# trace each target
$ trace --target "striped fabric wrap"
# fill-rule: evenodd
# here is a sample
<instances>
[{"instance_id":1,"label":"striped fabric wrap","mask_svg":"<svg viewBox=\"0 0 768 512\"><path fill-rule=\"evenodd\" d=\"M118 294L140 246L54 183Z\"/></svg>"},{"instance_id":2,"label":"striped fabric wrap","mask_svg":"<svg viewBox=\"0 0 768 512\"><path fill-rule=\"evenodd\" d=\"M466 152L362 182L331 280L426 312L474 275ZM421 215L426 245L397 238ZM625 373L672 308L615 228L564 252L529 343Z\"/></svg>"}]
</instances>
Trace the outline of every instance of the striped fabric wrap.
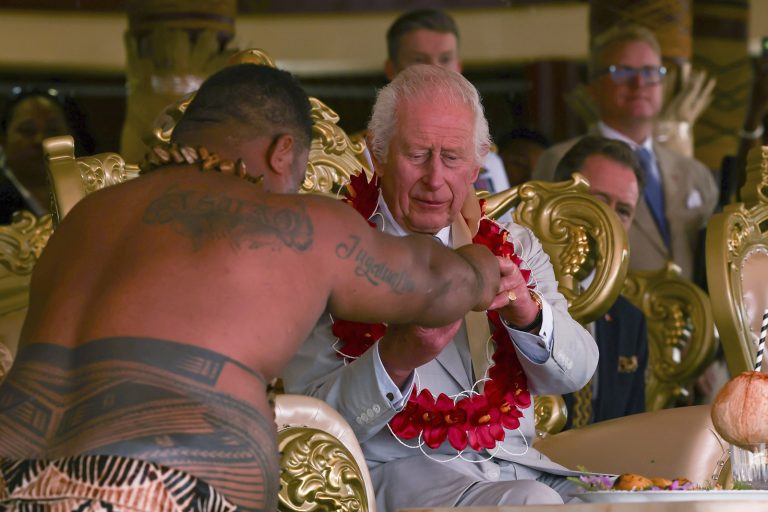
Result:
<instances>
[{"instance_id":1,"label":"striped fabric wrap","mask_svg":"<svg viewBox=\"0 0 768 512\"><path fill-rule=\"evenodd\" d=\"M101 455L82 455L49 461L43 460L20 460L0 459L0 507L3 511L14 512L31 511L44 512L97 511L120 512L124 511L139 512L225 512L234 511L238 508L211 486L187 473L146 461L117 456Z\"/></svg>"}]
</instances>

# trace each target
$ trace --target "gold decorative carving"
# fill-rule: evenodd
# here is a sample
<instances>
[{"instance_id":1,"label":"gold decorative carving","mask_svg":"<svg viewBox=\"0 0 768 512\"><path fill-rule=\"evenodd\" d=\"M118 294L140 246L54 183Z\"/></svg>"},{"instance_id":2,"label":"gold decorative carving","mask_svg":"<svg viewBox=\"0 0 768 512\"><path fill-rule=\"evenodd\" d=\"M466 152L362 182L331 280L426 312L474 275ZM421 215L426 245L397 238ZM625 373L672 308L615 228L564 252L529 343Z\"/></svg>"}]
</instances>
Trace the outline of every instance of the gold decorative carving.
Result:
<instances>
[{"instance_id":1,"label":"gold decorative carving","mask_svg":"<svg viewBox=\"0 0 768 512\"><path fill-rule=\"evenodd\" d=\"M646 410L651 411L673 406L678 398L687 395L687 387L700 375L715 356L717 345L714 335L712 307L708 296L695 284L681 277L679 267L670 262L665 269L650 272L630 271L622 293L630 302L641 310L646 318L649 344L649 361L646 376Z\"/></svg>"},{"instance_id":2,"label":"gold decorative carving","mask_svg":"<svg viewBox=\"0 0 768 512\"><path fill-rule=\"evenodd\" d=\"M584 324L595 320L607 311L619 295L628 267L628 243L626 234L616 214L606 205L588 194L589 183L582 175L576 174L573 179L563 182L552 183L532 181L494 195L479 193L478 196L486 200L486 213L495 219L514 207L513 219L518 223L530 228L539 240L552 262L560 291L568 301L570 312L574 319ZM595 276L589 287L583 289L580 282L594 271Z\"/></svg>"},{"instance_id":3,"label":"gold decorative carving","mask_svg":"<svg viewBox=\"0 0 768 512\"><path fill-rule=\"evenodd\" d=\"M555 434L562 430L567 420L567 408L564 400L561 395L534 395L534 419L536 431L538 436L542 437Z\"/></svg>"},{"instance_id":4,"label":"gold decorative carving","mask_svg":"<svg viewBox=\"0 0 768 512\"><path fill-rule=\"evenodd\" d=\"M19 275L28 275L32 273L34 265L52 233L53 227L51 215L46 215L39 218L27 210L15 213L13 224L5 226L0 226L0 264L12 273Z\"/></svg>"},{"instance_id":5,"label":"gold decorative carving","mask_svg":"<svg viewBox=\"0 0 768 512\"><path fill-rule=\"evenodd\" d=\"M92 156L78 158L77 163L86 190L86 194L132 179L138 176L139 170L138 165L132 164L126 164L122 157L115 153L103 153Z\"/></svg>"},{"instance_id":6,"label":"gold decorative carving","mask_svg":"<svg viewBox=\"0 0 768 512\"><path fill-rule=\"evenodd\" d=\"M338 439L321 430L305 427L289 427L278 432L278 445L281 455L281 467L279 501L278 509L282 511L307 512L335 511L350 512L366 512L368 508L363 477L353 456Z\"/></svg>"},{"instance_id":7,"label":"gold decorative carving","mask_svg":"<svg viewBox=\"0 0 768 512\"><path fill-rule=\"evenodd\" d=\"M360 140L353 142L338 125L339 117L336 113L321 101L311 96L310 101L312 108L311 112L314 124L312 130L313 136L311 144L307 173L301 188L301 192L336 193L344 185L349 182L350 176L365 172L370 176L372 171L362 163L365 144Z\"/></svg>"},{"instance_id":8,"label":"gold decorative carving","mask_svg":"<svg viewBox=\"0 0 768 512\"><path fill-rule=\"evenodd\" d=\"M754 337L754 325L762 314L758 305L767 301L764 277L768 272L768 268L762 269L756 279L744 279L746 264L749 259L768 251L768 146L754 147L748 155L746 181L741 190L742 202L727 205L722 212L713 215L708 224L706 241L707 277L710 294L718 299L712 301L713 313L730 372L734 375L753 368L757 349Z\"/></svg>"}]
</instances>

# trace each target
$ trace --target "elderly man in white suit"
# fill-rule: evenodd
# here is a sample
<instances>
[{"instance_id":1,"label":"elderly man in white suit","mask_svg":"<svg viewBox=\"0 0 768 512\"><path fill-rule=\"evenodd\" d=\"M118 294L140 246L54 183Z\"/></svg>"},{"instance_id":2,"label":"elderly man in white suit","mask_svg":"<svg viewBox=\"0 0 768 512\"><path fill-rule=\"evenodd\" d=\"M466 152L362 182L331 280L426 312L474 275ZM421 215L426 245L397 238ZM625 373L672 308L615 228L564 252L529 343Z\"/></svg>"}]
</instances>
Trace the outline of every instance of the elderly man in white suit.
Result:
<instances>
[{"instance_id":1,"label":"elderly man in white suit","mask_svg":"<svg viewBox=\"0 0 768 512\"><path fill-rule=\"evenodd\" d=\"M575 487L561 475L572 474L531 447L534 437L533 406L522 407L519 429L504 429L504 440L492 449L466 447L460 456L447 440L435 449L407 447L418 441L399 439L387 425L420 390L428 389L436 398L441 392L458 400L486 373L489 324L483 313L471 314L444 328L427 329L414 325L389 325L385 335L356 359L343 359L338 352L339 342L332 333L330 316L317 325L283 375L286 391L320 397L340 412L351 424L363 448L374 482L379 510L392 511L402 507L471 506L535 503L563 503ZM370 220L380 229L391 234L429 233L451 247L471 243L480 209L472 187L489 144L488 127L476 89L458 73L435 66L416 65L404 70L379 93L369 126L368 142L382 189ZM527 386L532 394L565 393L582 388L594 373L598 357L594 339L568 315L566 302L559 292L549 259L530 230L511 223L507 227L517 255L532 272L527 282L522 271L510 291L510 301L498 310L506 336L527 378Z\"/></svg>"}]
</instances>

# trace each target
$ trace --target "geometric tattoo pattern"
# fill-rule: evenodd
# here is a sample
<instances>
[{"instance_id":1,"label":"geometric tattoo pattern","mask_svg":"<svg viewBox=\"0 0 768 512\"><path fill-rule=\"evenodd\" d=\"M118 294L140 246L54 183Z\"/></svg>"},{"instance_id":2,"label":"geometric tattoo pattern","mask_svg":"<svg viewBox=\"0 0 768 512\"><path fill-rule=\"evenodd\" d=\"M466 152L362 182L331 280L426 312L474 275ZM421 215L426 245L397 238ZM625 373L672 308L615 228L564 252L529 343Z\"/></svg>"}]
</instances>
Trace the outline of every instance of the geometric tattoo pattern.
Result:
<instances>
[{"instance_id":1,"label":"geometric tattoo pattern","mask_svg":"<svg viewBox=\"0 0 768 512\"><path fill-rule=\"evenodd\" d=\"M240 383L237 392L242 397L265 391L264 379L260 374L225 356L200 347L163 340L119 337L92 341L74 348L42 343L24 346L0 391L0 456L5 459L2 467L7 470L15 462L27 461L32 464L18 468L39 468L35 460L49 461L82 455L108 455L149 462L198 478L243 510L275 510L280 472L274 421L250 403L217 389L222 381ZM105 459L82 459L97 466Z\"/></svg>"}]
</instances>

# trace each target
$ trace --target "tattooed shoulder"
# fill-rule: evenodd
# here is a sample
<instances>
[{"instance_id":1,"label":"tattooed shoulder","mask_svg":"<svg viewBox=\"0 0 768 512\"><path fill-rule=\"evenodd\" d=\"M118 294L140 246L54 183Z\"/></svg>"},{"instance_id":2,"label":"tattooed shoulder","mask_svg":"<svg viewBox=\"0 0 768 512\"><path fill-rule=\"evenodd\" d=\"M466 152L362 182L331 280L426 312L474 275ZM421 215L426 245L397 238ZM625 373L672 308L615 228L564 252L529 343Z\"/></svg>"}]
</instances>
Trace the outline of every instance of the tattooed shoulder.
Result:
<instances>
[{"instance_id":1,"label":"tattooed shoulder","mask_svg":"<svg viewBox=\"0 0 768 512\"><path fill-rule=\"evenodd\" d=\"M235 250L240 248L255 249L267 245L280 245L299 252L307 251L313 244L314 229L312 221L303 204L299 202L290 206L274 206L265 201L241 199L225 193L195 190L184 190L175 186L152 200L143 215L143 222L150 225L167 225L177 233L191 240L195 249L199 249L207 242L215 240L227 240Z\"/></svg>"}]
</instances>

